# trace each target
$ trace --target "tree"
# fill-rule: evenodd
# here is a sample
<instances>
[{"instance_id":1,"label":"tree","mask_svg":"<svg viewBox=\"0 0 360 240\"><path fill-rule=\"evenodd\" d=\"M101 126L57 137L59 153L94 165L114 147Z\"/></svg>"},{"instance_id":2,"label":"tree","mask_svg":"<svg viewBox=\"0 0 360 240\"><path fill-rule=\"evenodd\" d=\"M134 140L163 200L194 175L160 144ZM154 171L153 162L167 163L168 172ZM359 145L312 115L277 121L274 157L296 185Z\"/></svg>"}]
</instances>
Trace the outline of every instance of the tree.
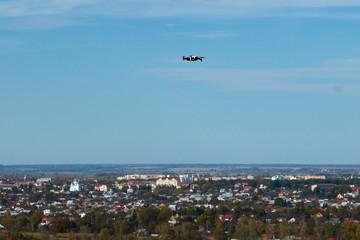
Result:
<instances>
[{"instance_id":1,"label":"tree","mask_svg":"<svg viewBox=\"0 0 360 240\"><path fill-rule=\"evenodd\" d=\"M76 227L75 226L73 222L72 222L67 218L58 218L60 219L55 219L52 224L51 229L52 227L53 232L58 233L63 233L70 232L72 228Z\"/></svg>"},{"instance_id":2,"label":"tree","mask_svg":"<svg viewBox=\"0 0 360 240\"><path fill-rule=\"evenodd\" d=\"M138 223L138 227L148 229L149 227L150 222L156 222L158 218L160 210L154 207L140 207L136 209L136 218ZM160 218L164 217L164 212Z\"/></svg>"},{"instance_id":3,"label":"tree","mask_svg":"<svg viewBox=\"0 0 360 240\"><path fill-rule=\"evenodd\" d=\"M360 220L360 206L359 206L355 208L352 213L353 218L357 220Z\"/></svg>"},{"instance_id":4,"label":"tree","mask_svg":"<svg viewBox=\"0 0 360 240\"><path fill-rule=\"evenodd\" d=\"M102 228L99 235L99 239L102 240L108 240L112 235L111 230L108 228Z\"/></svg>"},{"instance_id":5,"label":"tree","mask_svg":"<svg viewBox=\"0 0 360 240\"><path fill-rule=\"evenodd\" d=\"M338 208L337 217L343 219L349 217L350 215L348 207L344 206L341 206Z\"/></svg>"},{"instance_id":6,"label":"tree","mask_svg":"<svg viewBox=\"0 0 360 240\"><path fill-rule=\"evenodd\" d=\"M359 223L351 222L345 222L341 224L341 236L348 240L356 240L360 239L360 225Z\"/></svg>"},{"instance_id":7,"label":"tree","mask_svg":"<svg viewBox=\"0 0 360 240\"><path fill-rule=\"evenodd\" d=\"M138 238L132 234L127 234L129 235L124 236L123 240L138 240Z\"/></svg>"},{"instance_id":8,"label":"tree","mask_svg":"<svg viewBox=\"0 0 360 240\"><path fill-rule=\"evenodd\" d=\"M159 235L159 238L162 240L171 240L175 239L175 233L172 227L167 223L161 223L156 226L156 231Z\"/></svg>"},{"instance_id":9,"label":"tree","mask_svg":"<svg viewBox=\"0 0 360 240\"><path fill-rule=\"evenodd\" d=\"M309 236L308 233L308 227L306 222L304 221L303 221L299 224L298 235L300 238L301 239L306 239L307 236Z\"/></svg>"},{"instance_id":10,"label":"tree","mask_svg":"<svg viewBox=\"0 0 360 240\"><path fill-rule=\"evenodd\" d=\"M235 231L234 236L239 239L250 239L248 240L256 239L262 235L265 231L265 225L261 222L259 222L251 218L247 217L241 217L235 229Z\"/></svg>"},{"instance_id":11,"label":"tree","mask_svg":"<svg viewBox=\"0 0 360 240\"><path fill-rule=\"evenodd\" d=\"M29 218L29 220L31 227L31 231L34 232L34 229L38 228L37 227L41 222L42 217L42 213L39 211L34 211Z\"/></svg>"},{"instance_id":12,"label":"tree","mask_svg":"<svg viewBox=\"0 0 360 240\"><path fill-rule=\"evenodd\" d=\"M196 225L193 223L188 222L184 222L184 223L178 225L174 227L175 238L173 239L180 240L203 240L204 238L199 232Z\"/></svg>"},{"instance_id":13,"label":"tree","mask_svg":"<svg viewBox=\"0 0 360 240\"><path fill-rule=\"evenodd\" d=\"M276 198L274 201L274 206L285 207L286 205L286 203L284 199L282 198Z\"/></svg>"},{"instance_id":14,"label":"tree","mask_svg":"<svg viewBox=\"0 0 360 240\"><path fill-rule=\"evenodd\" d=\"M294 207L293 212L297 215L303 216L306 215L306 210L304 202L300 201L302 202L299 202L295 204L295 209Z\"/></svg>"},{"instance_id":15,"label":"tree","mask_svg":"<svg viewBox=\"0 0 360 240\"><path fill-rule=\"evenodd\" d=\"M196 222L200 228L205 229L206 225L206 222L207 218L205 214L202 214L196 218Z\"/></svg>"},{"instance_id":16,"label":"tree","mask_svg":"<svg viewBox=\"0 0 360 240\"><path fill-rule=\"evenodd\" d=\"M129 234L130 232L130 226L127 220L120 220L116 220L113 224L114 234L119 237L120 240L122 240L124 235Z\"/></svg>"},{"instance_id":17,"label":"tree","mask_svg":"<svg viewBox=\"0 0 360 240\"><path fill-rule=\"evenodd\" d=\"M170 218L172 214L172 212L170 208L165 207L161 209L158 214L157 218L157 222L161 223L163 222L167 222Z\"/></svg>"},{"instance_id":18,"label":"tree","mask_svg":"<svg viewBox=\"0 0 360 240\"><path fill-rule=\"evenodd\" d=\"M47 202L51 202L56 200L55 194L52 192L46 192L45 195L45 201Z\"/></svg>"},{"instance_id":19,"label":"tree","mask_svg":"<svg viewBox=\"0 0 360 240\"><path fill-rule=\"evenodd\" d=\"M278 233L281 238L284 238L290 235L291 235L291 226L285 222L285 223L283 222L279 224L279 226Z\"/></svg>"},{"instance_id":20,"label":"tree","mask_svg":"<svg viewBox=\"0 0 360 240\"><path fill-rule=\"evenodd\" d=\"M225 235L225 230L223 221L221 219L217 218L215 220L215 229L214 236L216 240L226 240L227 238L226 233Z\"/></svg>"},{"instance_id":21,"label":"tree","mask_svg":"<svg viewBox=\"0 0 360 240\"><path fill-rule=\"evenodd\" d=\"M323 239L325 239L333 237L339 236L338 231L337 233L338 227L338 225L335 225L331 223L324 223L317 227L317 232L321 233L320 237Z\"/></svg>"},{"instance_id":22,"label":"tree","mask_svg":"<svg viewBox=\"0 0 360 240\"><path fill-rule=\"evenodd\" d=\"M20 235L21 228L21 224L20 221L17 221L16 217L11 215L9 211L8 210L3 218L2 217L0 223L3 225L8 234L8 237L11 239L18 239Z\"/></svg>"}]
</instances>

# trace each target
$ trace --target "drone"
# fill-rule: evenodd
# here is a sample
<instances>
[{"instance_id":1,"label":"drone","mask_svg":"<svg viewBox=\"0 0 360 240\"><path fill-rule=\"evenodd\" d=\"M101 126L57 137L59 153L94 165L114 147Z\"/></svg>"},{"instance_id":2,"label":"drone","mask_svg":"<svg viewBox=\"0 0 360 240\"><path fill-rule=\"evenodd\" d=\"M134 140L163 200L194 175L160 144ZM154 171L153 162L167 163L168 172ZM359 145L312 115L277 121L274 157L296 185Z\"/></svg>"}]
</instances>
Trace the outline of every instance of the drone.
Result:
<instances>
[{"instance_id":1,"label":"drone","mask_svg":"<svg viewBox=\"0 0 360 240\"><path fill-rule=\"evenodd\" d=\"M190 61L196 61L200 60L202 63L203 58L206 58L204 57L192 55L188 55L190 56L183 56L183 60Z\"/></svg>"}]
</instances>

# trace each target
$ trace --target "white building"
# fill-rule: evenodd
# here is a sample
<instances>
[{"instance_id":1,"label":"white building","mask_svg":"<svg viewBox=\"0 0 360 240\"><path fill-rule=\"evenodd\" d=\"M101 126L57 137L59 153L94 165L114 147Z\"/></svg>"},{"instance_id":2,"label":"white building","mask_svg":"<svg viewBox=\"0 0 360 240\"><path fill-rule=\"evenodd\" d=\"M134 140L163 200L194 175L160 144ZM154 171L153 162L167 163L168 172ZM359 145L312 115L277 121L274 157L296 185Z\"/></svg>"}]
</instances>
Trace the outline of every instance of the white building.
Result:
<instances>
[{"instance_id":1,"label":"white building","mask_svg":"<svg viewBox=\"0 0 360 240\"><path fill-rule=\"evenodd\" d=\"M171 178L165 177L167 178L160 178L156 180L156 186L159 187L173 187L178 188L179 186L179 181L180 183L179 179L175 178Z\"/></svg>"},{"instance_id":2,"label":"white building","mask_svg":"<svg viewBox=\"0 0 360 240\"><path fill-rule=\"evenodd\" d=\"M35 186L40 187L38 186L42 186L46 184L51 182L51 178L40 178L36 180L35 185Z\"/></svg>"},{"instance_id":3,"label":"white building","mask_svg":"<svg viewBox=\"0 0 360 240\"><path fill-rule=\"evenodd\" d=\"M74 180L71 184L70 187L70 192L77 192L81 190L80 185L80 184L79 180L75 179Z\"/></svg>"},{"instance_id":4,"label":"white building","mask_svg":"<svg viewBox=\"0 0 360 240\"><path fill-rule=\"evenodd\" d=\"M40 178L36 180L36 183L47 183L51 182L51 178Z\"/></svg>"},{"instance_id":5,"label":"white building","mask_svg":"<svg viewBox=\"0 0 360 240\"><path fill-rule=\"evenodd\" d=\"M139 179L143 180L154 179L162 177L165 177L165 175L161 174L162 175L158 174L154 174L156 175L150 174L130 174L120 177L118 177L117 180L130 180Z\"/></svg>"},{"instance_id":6,"label":"white building","mask_svg":"<svg viewBox=\"0 0 360 240\"><path fill-rule=\"evenodd\" d=\"M185 183L192 183L194 179L194 176L191 174L181 174L183 175L179 175L179 178L180 182Z\"/></svg>"}]
</instances>

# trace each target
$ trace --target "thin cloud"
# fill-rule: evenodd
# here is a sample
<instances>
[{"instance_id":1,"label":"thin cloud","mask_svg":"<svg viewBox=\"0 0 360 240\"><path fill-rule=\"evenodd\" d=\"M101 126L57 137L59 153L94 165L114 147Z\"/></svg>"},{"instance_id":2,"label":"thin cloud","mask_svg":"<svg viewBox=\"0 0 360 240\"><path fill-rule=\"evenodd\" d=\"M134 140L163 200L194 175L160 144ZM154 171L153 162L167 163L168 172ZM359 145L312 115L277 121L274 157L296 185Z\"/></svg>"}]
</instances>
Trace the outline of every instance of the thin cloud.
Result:
<instances>
[{"instance_id":1,"label":"thin cloud","mask_svg":"<svg viewBox=\"0 0 360 240\"><path fill-rule=\"evenodd\" d=\"M58 27L82 23L82 18L92 18L96 16L106 17L129 18L151 18L174 17L220 17L224 18L235 17L268 17L289 15L295 17L306 17L333 16L341 18L357 19L360 14L353 11L355 7L360 7L360 1L356 0L306 0L300 1L278 0L271 1L267 0L247 0L243 1L233 0L186 0L182 1L168 0L154 0L149 2L148 0L114 0L110 1L90 0L61 0L56 1L42 0L9 0L5 1L0 1L0 20L15 21L12 25L21 26L21 22L15 19L35 17L47 17L44 23L46 27L40 26L39 23L34 23L34 28L48 28L52 25L45 22L48 22L53 23L53 28ZM342 8L342 12L334 14L334 8ZM27 25L23 22L22 28L31 28L29 22ZM319 13L314 13L313 9L319 10ZM302 11L294 11L298 9ZM50 20L53 18L57 20Z\"/></svg>"},{"instance_id":2,"label":"thin cloud","mask_svg":"<svg viewBox=\"0 0 360 240\"><path fill-rule=\"evenodd\" d=\"M0 15L2 18L7 17L19 17L49 15L54 15L65 14L77 10L86 9L93 5L96 5L100 3L98 0L75 0L77 1L69 0L54 1L44 0L34 0L30 1L26 0L12 0L8 1L0 1Z\"/></svg>"},{"instance_id":3,"label":"thin cloud","mask_svg":"<svg viewBox=\"0 0 360 240\"><path fill-rule=\"evenodd\" d=\"M284 9L280 9L271 13L268 14L268 17L282 17L305 18L309 18L332 19L355 20L359 20L360 18L360 9L358 8L351 9L347 8L337 8L333 7L335 8L298 8Z\"/></svg>"},{"instance_id":4,"label":"thin cloud","mask_svg":"<svg viewBox=\"0 0 360 240\"><path fill-rule=\"evenodd\" d=\"M29 16L27 17L20 17L12 19L7 18L0 21L0 28L7 30L23 30L32 29L43 30L71 26L90 25L94 23L92 21L84 18L80 19L67 16Z\"/></svg>"},{"instance_id":5,"label":"thin cloud","mask_svg":"<svg viewBox=\"0 0 360 240\"><path fill-rule=\"evenodd\" d=\"M360 95L360 80L358 76L360 76L360 59L341 59L339 60L327 61L317 66L305 68L262 69L251 70L247 69L208 69L204 68L198 69L160 69L150 70L151 73L161 76L166 79L182 81L194 81L213 86L222 90L229 91L246 91L287 92L302 92L325 93L340 93L348 95Z\"/></svg>"}]
</instances>

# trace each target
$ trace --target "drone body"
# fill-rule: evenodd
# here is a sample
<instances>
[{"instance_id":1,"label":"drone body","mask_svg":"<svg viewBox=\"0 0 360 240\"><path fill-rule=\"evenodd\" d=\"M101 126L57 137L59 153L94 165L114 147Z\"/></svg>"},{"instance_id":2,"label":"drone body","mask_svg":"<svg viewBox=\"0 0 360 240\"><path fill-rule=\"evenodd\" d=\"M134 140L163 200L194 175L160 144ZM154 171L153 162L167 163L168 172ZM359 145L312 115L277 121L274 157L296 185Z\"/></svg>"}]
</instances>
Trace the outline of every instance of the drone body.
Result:
<instances>
[{"instance_id":1,"label":"drone body","mask_svg":"<svg viewBox=\"0 0 360 240\"><path fill-rule=\"evenodd\" d=\"M192 55L188 55L190 56L183 56L183 60L190 61L196 61L200 60L202 63L203 58L206 58L204 57Z\"/></svg>"}]
</instances>

